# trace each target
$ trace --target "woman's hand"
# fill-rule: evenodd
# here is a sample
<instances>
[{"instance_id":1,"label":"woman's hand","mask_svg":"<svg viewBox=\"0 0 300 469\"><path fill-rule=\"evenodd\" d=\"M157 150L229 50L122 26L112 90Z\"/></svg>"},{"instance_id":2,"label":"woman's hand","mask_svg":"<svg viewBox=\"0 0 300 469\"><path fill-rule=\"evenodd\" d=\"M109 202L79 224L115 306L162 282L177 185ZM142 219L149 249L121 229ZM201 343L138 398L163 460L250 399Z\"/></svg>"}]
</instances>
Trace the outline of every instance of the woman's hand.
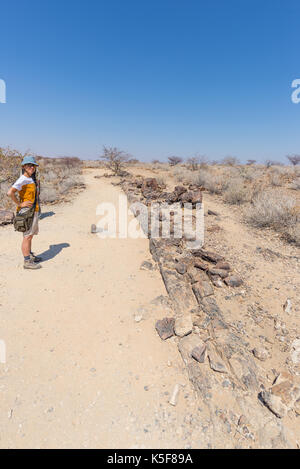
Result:
<instances>
[{"instance_id":1,"label":"woman's hand","mask_svg":"<svg viewBox=\"0 0 300 469\"><path fill-rule=\"evenodd\" d=\"M21 209L22 208L31 207L33 206L33 203L29 201L24 201L24 202L20 204Z\"/></svg>"}]
</instances>

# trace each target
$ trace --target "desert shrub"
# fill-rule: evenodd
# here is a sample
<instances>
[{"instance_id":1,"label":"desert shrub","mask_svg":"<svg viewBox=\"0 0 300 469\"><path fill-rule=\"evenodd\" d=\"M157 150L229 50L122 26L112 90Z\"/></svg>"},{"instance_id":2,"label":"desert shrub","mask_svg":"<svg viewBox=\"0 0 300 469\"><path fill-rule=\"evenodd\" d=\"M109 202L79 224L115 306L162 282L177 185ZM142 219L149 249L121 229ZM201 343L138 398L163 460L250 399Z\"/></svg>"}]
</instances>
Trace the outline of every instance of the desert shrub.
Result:
<instances>
[{"instance_id":1,"label":"desert shrub","mask_svg":"<svg viewBox=\"0 0 300 469\"><path fill-rule=\"evenodd\" d=\"M192 181L193 173L187 169L183 167L174 167L172 170L172 174L176 182L181 183L191 183Z\"/></svg>"},{"instance_id":2,"label":"desert shrub","mask_svg":"<svg viewBox=\"0 0 300 469\"><path fill-rule=\"evenodd\" d=\"M300 190L300 178L296 178L288 187L291 189L296 190Z\"/></svg>"},{"instance_id":3,"label":"desert shrub","mask_svg":"<svg viewBox=\"0 0 300 469\"><path fill-rule=\"evenodd\" d=\"M103 146L103 153L100 157L105 163L105 167L110 170L111 170L114 175L119 175L123 173L121 172L124 172L126 164L128 161L130 157L130 155L129 155L123 151L115 147L109 147Z\"/></svg>"},{"instance_id":4,"label":"desert shrub","mask_svg":"<svg viewBox=\"0 0 300 469\"><path fill-rule=\"evenodd\" d=\"M272 173L269 178L270 184L272 186L278 187L282 185L282 180L280 174Z\"/></svg>"},{"instance_id":5,"label":"desert shrub","mask_svg":"<svg viewBox=\"0 0 300 469\"><path fill-rule=\"evenodd\" d=\"M59 194L58 190L53 187L42 186L41 188L40 199L41 203L51 203L57 201L59 198Z\"/></svg>"},{"instance_id":6,"label":"desert shrub","mask_svg":"<svg viewBox=\"0 0 300 469\"><path fill-rule=\"evenodd\" d=\"M223 198L226 203L234 205L239 205L244 203L248 201L249 199L249 192L246 187L245 189L244 183L242 179L231 179L228 183L223 195Z\"/></svg>"},{"instance_id":7,"label":"desert shrub","mask_svg":"<svg viewBox=\"0 0 300 469\"><path fill-rule=\"evenodd\" d=\"M280 231L287 227L291 227L297 223L298 216L296 210L296 201L292 198L274 189L267 191L263 191L256 195L251 206L247 210L244 216L245 221L253 226L258 228L269 227L274 229Z\"/></svg>"},{"instance_id":8,"label":"desert shrub","mask_svg":"<svg viewBox=\"0 0 300 469\"><path fill-rule=\"evenodd\" d=\"M183 162L183 159L181 157L175 156L170 156L172 157L168 157L168 161L170 166L174 166L178 165L178 164Z\"/></svg>"},{"instance_id":9,"label":"desert shrub","mask_svg":"<svg viewBox=\"0 0 300 469\"><path fill-rule=\"evenodd\" d=\"M227 156L222 160L222 164L230 166L238 165L239 164L239 160L236 157L232 156Z\"/></svg>"}]
</instances>

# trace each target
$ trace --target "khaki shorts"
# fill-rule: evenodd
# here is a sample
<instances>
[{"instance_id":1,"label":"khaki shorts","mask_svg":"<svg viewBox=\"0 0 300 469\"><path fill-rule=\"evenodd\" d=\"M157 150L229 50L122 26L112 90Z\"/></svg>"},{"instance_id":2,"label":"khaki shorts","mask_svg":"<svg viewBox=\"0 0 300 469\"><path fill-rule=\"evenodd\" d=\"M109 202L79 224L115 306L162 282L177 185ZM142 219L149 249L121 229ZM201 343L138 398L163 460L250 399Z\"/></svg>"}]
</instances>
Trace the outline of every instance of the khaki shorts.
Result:
<instances>
[{"instance_id":1,"label":"khaki shorts","mask_svg":"<svg viewBox=\"0 0 300 469\"><path fill-rule=\"evenodd\" d=\"M31 228L27 231L23 233L23 237L28 237L33 235L37 235L39 231L38 220L38 212L35 212Z\"/></svg>"}]
</instances>

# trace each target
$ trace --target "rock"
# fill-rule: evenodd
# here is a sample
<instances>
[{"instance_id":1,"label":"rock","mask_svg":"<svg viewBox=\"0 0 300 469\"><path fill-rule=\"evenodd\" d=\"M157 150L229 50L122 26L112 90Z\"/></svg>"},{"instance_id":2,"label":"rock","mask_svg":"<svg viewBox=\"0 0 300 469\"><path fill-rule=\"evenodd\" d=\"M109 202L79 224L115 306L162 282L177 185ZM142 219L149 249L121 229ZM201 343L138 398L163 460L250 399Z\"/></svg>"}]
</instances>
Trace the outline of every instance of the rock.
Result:
<instances>
[{"instance_id":1,"label":"rock","mask_svg":"<svg viewBox=\"0 0 300 469\"><path fill-rule=\"evenodd\" d=\"M174 191L177 195L178 196L182 195L183 193L187 192L187 189L183 186L175 186Z\"/></svg>"},{"instance_id":2,"label":"rock","mask_svg":"<svg viewBox=\"0 0 300 469\"><path fill-rule=\"evenodd\" d=\"M281 418L285 416L288 410L291 410L294 406L298 399L300 399L300 386L299 382L296 382L291 374L286 372L281 372L278 376L274 382L273 386L267 391L262 391L259 396L265 404L277 417Z\"/></svg>"},{"instance_id":3,"label":"rock","mask_svg":"<svg viewBox=\"0 0 300 469\"><path fill-rule=\"evenodd\" d=\"M195 283L192 285L192 289L197 300L199 304L200 304L203 298L214 294L214 290L210 282L202 281L198 281L200 282Z\"/></svg>"},{"instance_id":4,"label":"rock","mask_svg":"<svg viewBox=\"0 0 300 469\"><path fill-rule=\"evenodd\" d=\"M191 285L188 283L183 281L181 275L176 272L171 270L160 264L160 271L167 291L170 297L176 315L180 316L184 316L189 313L193 308L197 306L196 300L193 294Z\"/></svg>"},{"instance_id":5,"label":"rock","mask_svg":"<svg viewBox=\"0 0 300 469\"><path fill-rule=\"evenodd\" d=\"M149 191L157 191L159 188L156 178L146 178L143 182L141 188L141 190L143 193Z\"/></svg>"},{"instance_id":6,"label":"rock","mask_svg":"<svg viewBox=\"0 0 300 469\"><path fill-rule=\"evenodd\" d=\"M202 258L202 259L216 264L217 262L222 261L224 260L223 256L219 255L219 254L207 251L206 251L203 249L199 249L197 250L192 250L192 254L196 257L198 257Z\"/></svg>"},{"instance_id":7,"label":"rock","mask_svg":"<svg viewBox=\"0 0 300 469\"><path fill-rule=\"evenodd\" d=\"M189 266L187 270L188 276L189 279L192 284L203 281L208 282L209 282L209 278L205 271L200 270L192 266Z\"/></svg>"},{"instance_id":8,"label":"rock","mask_svg":"<svg viewBox=\"0 0 300 469\"><path fill-rule=\"evenodd\" d=\"M222 278L226 278L228 275L228 270L223 269L211 268L210 267L209 272L210 274L218 276Z\"/></svg>"},{"instance_id":9,"label":"rock","mask_svg":"<svg viewBox=\"0 0 300 469\"><path fill-rule=\"evenodd\" d=\"M165 318L157 321L155 327L159 335L162 340L166 340L174 335L174 332L175 318Z\"/></svg>"},{"instance_id":10,"label":"rock","mask_svg":"<svg viewBox=\"0 0 300 469\"><path fill-rule=\"evenodd\" d=\"M197 259L196 259L194 263L195 268L205 271L207 271L209 267L209 264L208 264Z\"/></svg>"},{"instance_id":11,"label":"rock","mask_svg":"<svg viewBox=\"0 0 300 469\"><path fill-rule=\"evenodd\" d=\"M223 281L227 284L226 285L233 287L237 287L240 286L243 282L241 278L235 275L233 275L228 277Z\"/></svg>"},{"instance_id":12,"label":"rock","mask_svg":"<svg viewBox=\"0 0 300 469\"><path fill-rule=\"evenodd\" d=\"M179 274L184 275L182 274L186 273L187 269L186 265L182 263L178 263L175 267L176 270Z\"/></svg>"},{"instance_id":13,"label":"rock","mask_svg":"<svg viewBox=\"0 0 300 469\"><path fill-rule=\"evenodd\" d=\"M185 364L189 364L187 363L193 361L192 356L192 351L197 347L201 348L206 345L205 344L197 334L191 334L182 338L178 344L178 349L180 353Z\"/></svg>"},{"instance_id":14,"label":"rock","mask_svg":"<svg viewBox=\"0 0 300 469\"><path fill-rule=\"evenodd\" d=\"M219 214L216 212L210 209L208 209L207 214L210 215L218 216Z\"/></svg>"},{"instance_id":15,"label":"rock","mask_svg":"<svg viewBox=\"0 0 300 469\"><path fill-rule=\"evenodd\" d=\"M290 298L289 300L288 298L283 306L284 311L288 314L291 312L292 308L292 304Z\"/></svg>"},{"instance_id":16,"label":"rock","mask_svg":"<svg viewBox=\"0 0 300 469\"><path fill-rule=\"evenodd\" d=\"M224 362L214 349L213 349L211 345L210 345L207 352L208 356L209 362L211 369L217 372L223 373L227 373L227 370Z\"/></svg>"},{"instance_id":17,"label":"rock","mask_svg":"<svg viewBox=\"0 0 300 469\"><path fill-rule=\"evenodd\" d=\"M0 225L4 225L13 223L14 219L14 212L9 210L0 210Z\"/></svg>"},{"instance_id":18,"label":"rock","mask_svg":"<svg viewBox=\"0 0 300 469\"><path fill-rule=\"evenodd\" d=\"M176 406L178 398L179 392L179 388L180 390L179 384L176 384L173 390L172 396L171 397L169 401L169 402L172 406Z\"/></svg>"},{"instance_id":19,"label":"rock","mask_svg":"<svg viewBox=\"0 0 300 469\"><path fill-rule=\"evenodd\" d=\"M257 347L252 350L252 352L255 357L256 358L262 361L264 361L268 359L269 357L269 352L265 349L262 347Z\"/></svg>"},{"instance_id":20,"label":"rock","mask_svg":"<svg viewBox=\"0 0 300 469\"><path fill-rule=\"evenodd\" d=\"M191 353L191 355L194 359L200 363L204 363L206 354L206 345L204 344L201 346L194 347Z\"/></svg>"},{"instance_id":21,"label":"rock","mask_svg":"<svg viewBox=\"0 0 300 469\"><path fill-rule=\"evenodd\" d=\"M169 307L170 305L170 301L168 297L169 296L159 295L151 301L151 304L158 306L160 305Z\"/></svg>"},{"instance_id":22,"label":"rock","mask_svg":"<svg viewBox=\"0 0 300 469\"><path fill-rule=\"evenodd\" d=\"M96 232L97 234L97 226L94 224L92 224L91 227L91 233L95 234Z\"/></svg>"},{"instance_id":23,"label":"rock","mask_svg":"<svg viewBox=\"0 0 300 469\"><path fill-rule=\"evenodd\" d=\"M286 406L282 403L281 398L277 396L268 391L261 391L259 394L259 398L269 409L272 412L279 418L281 418L285 416L287 412L287 410Z\"/></svg>"},{"instance_id":24,"label":"rock","mask_svg":"<svg viewBox=\"0 0 300 469\"><path fill-rule=\"evenodd\" d=\"M292 362L296 365L300 364L300 339L297 339L293 341L291 345L291 358Z\"/></svg>"},{"instance_id":25,"label":"rock","mask_svg":"<svg viewBox=\"0 0 300 469\"><path fill-rule=\"evenodd\" d=\"M202 202L202 192L199 190L195 191L188 191L179 196L178 198L183 204L186 203L190 203L193 205L197 204Z\"/></svg>"},{"instance_id":26,"label":"rock","mask_svg":"<svg viewBox=\"0 0 300 469\"><path fill-rule=\"evenodd\" d=\"M136 322L140 322L143 318L143 316L141 315L138 315L134 316L135 323Z\"/></svg>"},{"instance_id":27,"label":"rock","mask_svg":"<svg viewBox=\"0 0 300 469\"><path fill-rule=\"evenodd\" d=\"M140 267L141 270L153 270L153 266L152 262L147 261L143 261Z\"/></svg>"},{"instance_id":28,"label":"rock","mask_svg":"<svg viewBox=\"0 0 300 469\"><path fill-rule=\"evenodd\" d=\"M191 317L191 313L186 315L175 318L175 325L174 330L176 335L180 337L183 337L191 333L193 328L192 318Z\"/></svg>"},{"instance_id":29,"label":"rock","mask_svg":"<svg viewBox=\"0 0 300 469\"><path fill-rule=\"evenodd\" d=\"M226 262L220 262L222 261L218 262L217 263L215 266L216 269L220 269L230 271L231 269L230 264Z\"/></svg>"},{"instance_id":30,"label":"rock","mask_svg":"<svg viewBox=\"0 0 300 469\"><path fill-rule=\"evenodd\" d=\"M211 275L211 280L214 286L219 287L217 288L222 288L224 285L221 279L217 276Z\"/></svg>"},{"instance_id":31,"label":"rock","mask_svg":"<svg viewBox=\"0 0 300 469\"><path fill-rule=\"evenodd\" d=\"M297 416L300 416L300 399L299 399L295 402L294 406L294 410Z\"/></svg>"}]
</instances>

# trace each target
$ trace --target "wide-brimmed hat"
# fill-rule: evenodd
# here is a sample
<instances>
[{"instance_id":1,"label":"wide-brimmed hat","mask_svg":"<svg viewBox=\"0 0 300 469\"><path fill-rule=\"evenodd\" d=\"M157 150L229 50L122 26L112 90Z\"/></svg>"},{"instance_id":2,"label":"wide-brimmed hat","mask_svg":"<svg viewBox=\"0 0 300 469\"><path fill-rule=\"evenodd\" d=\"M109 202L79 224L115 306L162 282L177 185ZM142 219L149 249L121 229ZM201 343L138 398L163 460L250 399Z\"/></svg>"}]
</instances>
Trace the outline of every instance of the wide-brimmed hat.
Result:
<instances>
[{"instance_id":1,"label":"wide-brimmed hat","mask_svg":"<svg viewBox=\"0 0 300 469\"><path fill-rule=\"evenodd\" d=\"M32 164L38 166L39 166L37 162L36 161L34 156L25 156L23 159L22 164L21 162L22 166L28 164Z\"/></svg>"}]
</instances>

